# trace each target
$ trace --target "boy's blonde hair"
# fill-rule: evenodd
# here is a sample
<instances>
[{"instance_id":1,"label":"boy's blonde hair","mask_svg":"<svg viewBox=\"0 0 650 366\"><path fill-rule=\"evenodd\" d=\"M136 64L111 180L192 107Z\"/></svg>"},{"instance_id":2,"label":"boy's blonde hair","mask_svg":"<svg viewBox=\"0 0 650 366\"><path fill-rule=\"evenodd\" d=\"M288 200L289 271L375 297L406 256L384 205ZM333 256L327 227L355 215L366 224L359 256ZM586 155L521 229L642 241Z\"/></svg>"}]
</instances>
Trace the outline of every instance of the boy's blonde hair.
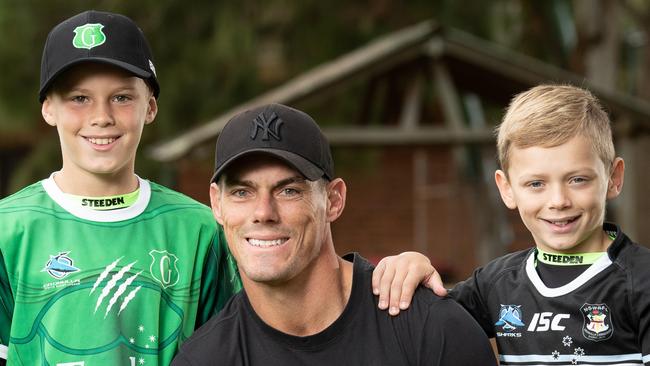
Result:
<instances>
[{"instance_id":1,"label":"boy's blonde hair","mask_svg":"<svg viewBox=\"0 0 650 366\"><path fill-rule=\"evenodd\" d=\"M497 146L499 162L502 170L507 173L510 159L509 155L512 147L525 148L534 146L553 147L560 145L578 135L586 137L592 143L594 150L599 156L609 171L615 157L615 153L609 119L597 98L587 90L568 85L539 85L515 96L512 100L501 123L497 129Z\"/></svg>"}]
</instances>

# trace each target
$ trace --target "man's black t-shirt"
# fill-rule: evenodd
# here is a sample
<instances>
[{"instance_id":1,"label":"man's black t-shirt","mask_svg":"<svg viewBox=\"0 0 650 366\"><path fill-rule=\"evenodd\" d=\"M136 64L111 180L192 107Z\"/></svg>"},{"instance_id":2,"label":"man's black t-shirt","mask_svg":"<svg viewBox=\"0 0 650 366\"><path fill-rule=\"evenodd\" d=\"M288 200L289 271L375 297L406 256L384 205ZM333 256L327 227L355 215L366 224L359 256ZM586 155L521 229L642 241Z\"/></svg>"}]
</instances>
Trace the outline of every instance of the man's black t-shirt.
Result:
<instances>
[{"instance_id":1,"label":"man's black t-shirt","mask_svg":"<svg viewBox=\"0 0 650 366\"><path fill-rule=\"evenodd\" d=\"M234 296L221 313L202 326L182 347L172 365L257 365L272 366L305 365L315 366L324 365L423 365L458 366L469 365L486 366L495 365L496 361L488 340L481 328L461 306L451 299L438 297L423 288L417 290L409 309L394 317L377 308L377 298L372 294L371 287L372 266L356 253L344 258L354 263L352 290L348 303L339 318L327 328L318 334L304 337L293 336L280 332L264 323L253 310L244 291Z\"/></svg>"}]
</instances>

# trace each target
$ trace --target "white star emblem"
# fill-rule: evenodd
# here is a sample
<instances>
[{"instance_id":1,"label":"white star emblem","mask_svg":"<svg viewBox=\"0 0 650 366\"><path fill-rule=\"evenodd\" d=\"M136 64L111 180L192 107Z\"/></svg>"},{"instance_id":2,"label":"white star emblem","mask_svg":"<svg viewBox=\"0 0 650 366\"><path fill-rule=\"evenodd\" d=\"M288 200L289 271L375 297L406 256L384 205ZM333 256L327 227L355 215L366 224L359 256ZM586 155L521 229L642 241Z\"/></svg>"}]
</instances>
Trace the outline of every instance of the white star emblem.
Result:
<instances>
[{"instance_id":1,"label":"white star emblem","mask_svg":"<svg viewBox=\"0 0 650 366\"><path fill-rule=\"evenodd\" d=\"M585 352L583 351L585 350L579 347L574 350L574 355L575 355L579 357L584 356Z\"/></svg>"},{"instance_id":2,"label":"white star emblem","mask_svg":"<svg viewBox=\"0 0 650 366\"><path fill-rule=\"evenodd\" d=\"M142 358L141 357L138 361L139 364L141 365L145 364L145 360Z\"/></svg>"},{"instance_id":3,"label":"white star emblem","mask_svg":"<svg viewBox=\"0 0 650 366\"><path fill-rule=\"evenodd\" d=\"M154 335L150 335L152 336L149 336L149 341L153 343L154 342L156 342L156 337Z\"/></svg>"},{"instance_id":4,"label":"white star emblem","mask_svg":"<svg viewBox=\"0 0 650 366\"><path fill-rule=\"evenodd\" d=\"M574 358L571 360L571 364L573 365L577 365L577 360L578 359Z\"/></svg>"},{"instance_id":5,"label":"white star emblem","mask_svg":"<svg viewBox=\"0 0 650 366\"><path fill-rule=\"evenodd\" d=\"M552 356L554 360L555 360L559 359L560 353L556 350L555 349L552 353Z\"/></svg>"},{"instance_id":6,"label":"white star emblem","mask_svg":"<svg viewBox=\"0 0 650 366\"><path fill-rule=\"evenodd\" d=\"M563 345L567 347L571 346L572 342L572 338L569 336L565 336L562 341Z\"/></svg>"},{"instance_id":7,"label":"white star emblem","mask_svg":"<svg viewBox=\"0 0 650 366\"><path fill-rule=\"evenodd\" d=\"M149 346L148 344L144 346L146 347L144 348L147 348L148 350Z\"/></svg>"},{"instance_id":8,"label":"white star emblem","mask_svg":"<svg viewBox=\"0 0 650 366\"><path fill-rule=\"evenodd\" d=\"M129 342L132 344L136 343L135 342L135 339L133 338L129 338Z\"/></svg>"},{"instance_id":9,"label":"white star emblem","mask_svg":"<svg viewBox=\"0 0 650 366\"><path fill-rule=\"evenodd\" d=\"M143 325L139 325L138 327L138 331L141 332L145 331L144 330L144 326Z\"/></svg>"}]
</instances>

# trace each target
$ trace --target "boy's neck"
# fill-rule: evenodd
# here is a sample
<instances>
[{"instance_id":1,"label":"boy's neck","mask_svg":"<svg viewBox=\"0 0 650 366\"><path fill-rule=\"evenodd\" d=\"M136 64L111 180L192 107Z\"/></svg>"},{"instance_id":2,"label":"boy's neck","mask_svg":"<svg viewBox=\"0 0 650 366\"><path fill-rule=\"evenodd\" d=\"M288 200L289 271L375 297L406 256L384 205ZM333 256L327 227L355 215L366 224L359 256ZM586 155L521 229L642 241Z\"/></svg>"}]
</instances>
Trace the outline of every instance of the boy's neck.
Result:
<instances>
[{"instance_id":1,"label":"boy's neck","mask_svg":"<svg viewBox=\"0 0 650 366\"><path fill-rule=\"evenodd\" d=\"M95 197L100 197L127 194L137 190L139 185L137 177L134 173L127 174L105 175L84 174L80 175L75 175L68 173L64 168L54 174L54 180L58 187L65 193L78 196Z\"/></svg>"},{"instance_id":2,"label":"boy's neck","mask_svg":"<svg viewBox=\"0 0 650 366\"><path fill-rule=\"evenodd\" d=\"M572 247L560 250L555 249L544 245L536 245L538 249L544 252L552 254L566 255L590 253L606 252L615 239L615 236L610 235L607 231L604 230L601 223L600 228L593 232L591 236L580 243L577 244Z\"/></svg>"}]
</instances>

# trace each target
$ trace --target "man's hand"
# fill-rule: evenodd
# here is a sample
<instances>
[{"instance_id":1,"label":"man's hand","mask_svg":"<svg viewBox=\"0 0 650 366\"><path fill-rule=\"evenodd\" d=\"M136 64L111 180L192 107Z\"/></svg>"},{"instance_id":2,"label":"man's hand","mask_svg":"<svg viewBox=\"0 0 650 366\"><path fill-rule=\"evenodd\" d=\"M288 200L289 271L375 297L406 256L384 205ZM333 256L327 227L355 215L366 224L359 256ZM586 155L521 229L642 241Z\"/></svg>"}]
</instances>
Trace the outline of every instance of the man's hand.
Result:
<instances>
[{"instance_id":1,"label":"man's hand","mask_svg":"<svg viewBox=\"0 0 650 366\"><path fill-rule=\"evenodd\" d=\"M373 273L372 281L373 293L379 296L379 300L378 307L383 310L388 309L390 315L397 315L400 311L408 308L412 299L414 293L418 285L422 284L427 287L433 289L434 293L440 296L444 296L448 293L444 287L440 276L426 256L417 252L405 252L398 255L385 257L378 264Z\"/></svg>"}]
</instances>

